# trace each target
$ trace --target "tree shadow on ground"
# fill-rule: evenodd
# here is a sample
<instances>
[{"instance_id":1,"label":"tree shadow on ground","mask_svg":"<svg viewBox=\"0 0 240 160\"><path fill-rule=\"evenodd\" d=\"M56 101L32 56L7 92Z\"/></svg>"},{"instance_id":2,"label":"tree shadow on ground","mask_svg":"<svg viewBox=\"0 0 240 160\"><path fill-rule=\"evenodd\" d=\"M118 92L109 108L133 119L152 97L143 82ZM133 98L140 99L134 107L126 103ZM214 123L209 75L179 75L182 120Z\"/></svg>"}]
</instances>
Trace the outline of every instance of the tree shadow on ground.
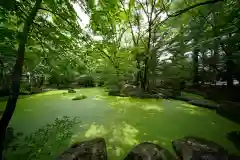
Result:
<instances>
[{"instance_id":1,"label":"tree shadow on ground","mask_svg":"<svg viewBox=\"0 0 240 160\"><path fill-rule=\"evenodd\" d=\"M233 132L229 132L227 135L227 138L233 143L236 148L240 151L240 131L231 131Z\"/></svg>"},{"instance_id":2,"label":"tree shadow on ground","mask_svg":"<svg viewBox=\"0 0 240 160\"><path fill-rule=\"evenodd\" d=\"M239 117L240 111L240 107L239 105L237 106L229 104L225 105L223 105L218 109L217 109L216 113L225 118L236 123L240 124L240 115Z\"/></svg>"}]
</instances>

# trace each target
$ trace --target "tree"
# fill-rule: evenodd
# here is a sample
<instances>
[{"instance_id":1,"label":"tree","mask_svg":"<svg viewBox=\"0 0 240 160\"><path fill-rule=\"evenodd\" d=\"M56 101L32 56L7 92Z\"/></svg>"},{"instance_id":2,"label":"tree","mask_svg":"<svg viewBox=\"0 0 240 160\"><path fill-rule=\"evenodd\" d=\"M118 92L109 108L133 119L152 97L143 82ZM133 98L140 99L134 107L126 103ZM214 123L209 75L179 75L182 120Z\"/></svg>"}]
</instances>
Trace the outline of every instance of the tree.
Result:
<instances>
[{"instance_id":1,"label":"tree","mask_svg":"<svg viewBox=\"0 0 240 160\"><path fill-rule=\"evenodd\" d=\"M10 95L7 103L6 108L0 121L0 143L1 141L0 148L0 155L1 159L3 158L2 154L3 148L3 143L5 135L6 129L11 118L15 109L19 91L21 74L22 74L22 69L24 58L25 46L27 42L28 33L39 8L40 8L41 2L41 0L37 0L34 6L26 20L24 24L22 33L20 36L20 40L18 48L16 64L15 64L12 76L12 82L11 91L11 95Z\"/></svg>"},{"instance_id":2,"label":"tree","mask_svg":"<svg viewBox=\"0 0 240 160\"><path fill-rule=\"evenodd\" d=\"M10 94L5 110L0 121L0 145L1 159L3 147L2 143L4 139L6 129L15 109L17 100L19 93L20 84L25 54L28 55L28 53L32 51L36 53L42 53L38 51L40 45L45 52L45 48L47 48L48 52L55 53L59 50L59 45L65 51L64 49L69 49L73 46L67 46L67 43L71 38L75 40L73 37L78 37L79 35L80 28L76 22L76 14L74 10L69 1L61 1L66 7L58 5L62 7L57 7L56 2L52 1L45 1L42 4L42 0L36 0L36 1L33 7L31 7L33 3L32 1L19 2L17 1L12 1L8 4L2 3L3 8L2 11L8 18L12 18L14 24L16 20L16 15L19 16L20 21L16 24L20 25L23 24L23 28L21 32L17 33L20 36L17 36L17 41L11 41L14 42L19 42L17 50L16 62L13 68L11 85ZM65 30L70 27L71 27L70 31L72 31L71 33ZM12 30L10 30L11 35L14 35ZM15 14L11 17L11 12ZM57 23L61 20L63 23ZM41 35L40 39L38 34L42 34ZM48 47L49 43L52 46ZM25 12L29 10L29 13ZM15 13L19 13L18 15Z\"/></svg>"}]
</instances>

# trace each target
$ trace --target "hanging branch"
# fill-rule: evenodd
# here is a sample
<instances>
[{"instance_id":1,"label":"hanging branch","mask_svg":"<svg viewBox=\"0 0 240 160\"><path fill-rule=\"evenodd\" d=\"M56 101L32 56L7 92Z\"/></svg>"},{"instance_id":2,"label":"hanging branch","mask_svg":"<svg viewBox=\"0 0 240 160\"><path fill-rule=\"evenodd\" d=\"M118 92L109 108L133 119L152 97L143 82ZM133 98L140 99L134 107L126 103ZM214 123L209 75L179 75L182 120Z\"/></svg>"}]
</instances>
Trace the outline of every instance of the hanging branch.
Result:
<instances>
[{"instance_id":1,"label":"hanging branch","mask_svg":"<svg viewBox=\"0 0 240 160\"><path fill-rule=\"evenodd\" d=\"M122 1L123 0L120 0L120 2L122 5L124 11L127 16L129 25L130 25L132 37L134 44L135 46L137 44L136 41L134 34L133 29L132 23L130 22L129 13L127 13L127 12Z\"/></svg>"},{"instance_id":2,"label":"hanging branch","mask_svg":"<svg viewBox=\"0 0 240 160\"><path fill-rule=\"evenodd\" d=\"M57 16L61 18L61 19L65 21L74 29L76 29L76 26L75 26L69 21L61 15L56 13L57 12L54 12L48 9L40 7L39 9L52 13L52 14ZM81 27L79 26L78 26L79 28Z\"/></svg>"},{"instance_id":3,"label":"hanging branch","mask_svg":"<svg viewBox=\"0 0 240 160\"><path fill-rule=\"evenodd\" d=\"M169 15L169 17L175 17L180 15L188 11L197 7L209 4L213 4L217 2L223 1L225 0L211 0L209 1L201 2L194 5L188 7L184 9L177 11L173 14Z\"/></svg>"}]
</instances>

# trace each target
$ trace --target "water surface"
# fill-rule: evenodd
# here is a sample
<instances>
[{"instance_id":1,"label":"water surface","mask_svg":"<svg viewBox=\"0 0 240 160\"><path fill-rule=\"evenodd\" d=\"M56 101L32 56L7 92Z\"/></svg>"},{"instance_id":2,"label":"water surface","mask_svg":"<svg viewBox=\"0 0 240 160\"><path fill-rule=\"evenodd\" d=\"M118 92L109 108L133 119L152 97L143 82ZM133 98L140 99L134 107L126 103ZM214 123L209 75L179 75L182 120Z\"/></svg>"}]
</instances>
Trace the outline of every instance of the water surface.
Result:
<instances>
[{"instance_id":1,"label":"water surface","mask_svg":"<svg viewBox=\"0 0 240 160\"><path fill-rule=\"evenodd\" d=\"M10 124L14 128L18 131L29 134L49 123L52 123L56 118L64 116L72 117L77 117L80 122L74 126L74 132L68 140L67 138L68 143L63 148L72 143L96 137L104 137L107 143L109 159L119 160L123 158L132 147L140 142L149 141L156 143L172 151L171 141L184 136L196 136L208 139L214 141L223 146L231 152L236 153L238 152L232 143L226 137L227 133L240 129L239 125L224 118L216 114L215 111L191 105L181 101L161 99L160 100L150 99L138 99L126 97L117 97L107 96L107 94L102 88L91 88L87 89L79 89L75 94L62 94L64 90L52 91L19 99L16 110ZM76 101L71 100L75 95L83 94L89 97L87 99ZM4 107L7 102L0 102L0 108ZM53 152L59 153L63 150L55 148Z\"/></svg>"}]
</instances>

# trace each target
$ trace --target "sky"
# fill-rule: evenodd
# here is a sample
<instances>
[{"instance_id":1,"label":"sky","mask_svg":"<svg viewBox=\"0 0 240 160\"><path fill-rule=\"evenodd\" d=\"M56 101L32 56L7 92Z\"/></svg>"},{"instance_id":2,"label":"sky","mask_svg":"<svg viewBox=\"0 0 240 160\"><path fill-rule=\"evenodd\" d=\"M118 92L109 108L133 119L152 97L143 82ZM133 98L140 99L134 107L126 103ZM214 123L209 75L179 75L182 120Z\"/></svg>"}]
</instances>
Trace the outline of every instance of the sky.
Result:
<instances>
[{"instance_id":1,"label":"sky","mask_svg":"<svg viewBox=\"0 0 240 160\"><path fill-rule=\"evenodd\" d=\"M78 15L79 18L80 16L81 20L78 20L78 21L82 28L88 27L86 26L88 25L90 21L90 17L86 14L84 12L79 5L80 4L73 4L73 6L75 10Z\"/></svg>"}]
</instances>

